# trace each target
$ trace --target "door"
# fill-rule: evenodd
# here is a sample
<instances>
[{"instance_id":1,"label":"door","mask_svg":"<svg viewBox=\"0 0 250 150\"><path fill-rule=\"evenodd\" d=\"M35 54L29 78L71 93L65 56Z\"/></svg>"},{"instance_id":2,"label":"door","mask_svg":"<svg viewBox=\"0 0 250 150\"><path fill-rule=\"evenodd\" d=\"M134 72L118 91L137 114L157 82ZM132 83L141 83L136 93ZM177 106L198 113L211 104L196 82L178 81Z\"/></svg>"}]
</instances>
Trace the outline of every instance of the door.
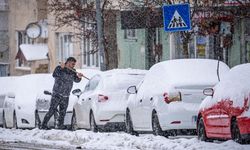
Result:
<instances>
[{"instance_id":1,"label":"door","mask_svg":"<svg viewBox=\"0 0 250 150\"><path fill-rule=\"evenodd\" d=\"M151 129L152 123L151 125L152 116L151 118L152 114L152 108L153 96L151 95L147 95L150 93L145 93L142 99L142 102L139 104L141 105L140 110L139 110L141 114L140 115L142 128L145 130L151 130L152 128Z\"/></svg>"},{"instance_id":2,"label":"door","mask_svg":"<svg viewBox=\"0 0 250 150\"><path fill-rule=\"evenodd\" d=\"M133 100L131 101L132 105L131 103L130 113L132 120L134 128L135 129L140 129L142 126L142 121L141 117L142 113L140 112L142 105L141 106L143 95L143 90L141 90L141 86L143 82L142 80L137 86L136 88L138 92L134 95L133 96Z\"/></svg>"},{"instance_id":3,"label":"door","mask_svg":"<svg viewBox=\"0 0 250 150\"><path fill-rule=\"evenodd\" d=\"M15 107L15 95L13 94L7 94L4 104L4 109L6 124L8 127L12 126L13 122L13 114Z\"/></svg>"},{"instance_id":4,"label":"door","mask_svg":"<svg viewBox=\"0 0 250 150\"><path fill-rule=\"evenodd\" d=\"M1 65L0 63L0 77L3 76L7 76L8 75L7 72L7 65Z\"/></svg>"},{"instance_id":5,"label":"door","mask_svg":"<svg viewBox=\"0 0 250 150\"><path fill-rule=\"evenodd\" d=\"M210 137L218 137L220 135L221 131L221 119L220 121L221 117L221 104L222 103L218 102L211 107L205 110L203 114L204 114L204 121L206 125L207 136Z\"/></svg>"}]
</instances>

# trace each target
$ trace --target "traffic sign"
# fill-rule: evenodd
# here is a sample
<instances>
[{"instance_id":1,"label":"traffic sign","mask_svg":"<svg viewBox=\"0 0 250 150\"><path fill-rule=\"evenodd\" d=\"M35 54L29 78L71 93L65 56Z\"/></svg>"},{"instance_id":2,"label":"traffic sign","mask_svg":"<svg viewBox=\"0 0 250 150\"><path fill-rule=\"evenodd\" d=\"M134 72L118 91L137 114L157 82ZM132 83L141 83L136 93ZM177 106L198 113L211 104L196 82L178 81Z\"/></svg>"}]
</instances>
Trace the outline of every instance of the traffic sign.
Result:
<instances>
[{"instance_id":1,"label":"traffic sign","mask_svg":"<svg viewBox=\"0 0 250 150\"><path fill-rule=\"evenodd\" d=\"M163 8L163 14L164 26L164 30L168 32L183 31L189 30L191 29L190 12L190 8L189 4L185 3L187 4L182 4L168 5L164 5Z\"/></svg>"}]
</instances>

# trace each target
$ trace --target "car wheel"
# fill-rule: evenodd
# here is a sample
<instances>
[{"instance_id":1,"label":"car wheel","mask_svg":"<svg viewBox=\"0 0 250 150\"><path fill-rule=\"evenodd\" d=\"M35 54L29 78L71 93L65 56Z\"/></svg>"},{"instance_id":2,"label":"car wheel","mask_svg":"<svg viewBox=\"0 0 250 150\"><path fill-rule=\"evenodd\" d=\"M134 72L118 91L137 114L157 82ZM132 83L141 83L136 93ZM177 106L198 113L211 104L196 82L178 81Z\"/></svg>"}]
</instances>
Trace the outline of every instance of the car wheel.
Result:
<instances>
[{"instance_id":1,"label":"car wheel","mask_svg":"<svg viewBox=\"0 0 250 150\"><path fill-rule=\"evenodd\" d=\"M202 116L199 120L197 132L199 133L197 133L198 135L198 139L202 141L208 141L208 139L206 135L206 132L203 119Z\"/></svg>"},{"instance_id":2,"label":"car wheel","mask_svg":"<svg viewBox=\"0 0 250 150\"><path fill-rule=\"evenodd\" d=\"M90 116L90 130L94 132L97 132L98 130L94 117L93 113L91 111Z\"/></svg>"},{"instance_id":3,"label":"car wheel","mask_svg":"<svg viewBox=\"0 0 250 150\"><path fill-rule=\"evenodd\" d=\"M133 124L130 116L130 112L128 110L126 113L125 120L126 132L132 135L134 135L138 136L138 133L134 131L133 126Z\"/></svg>"},{"instance_id":4,"label":"car wheel","mask_svg":"<svg viewBox=\"0 0 250 150\"><path fill-rule=\"evenodd\" d=\"M156 135L168 137L162 130L160 126L158 117L156 112L153 112L152 119L152 124L153 134Z\"/></svg>"},{"instance_id":5,"label":"car wheel","mask_svg":"<svg viewBox=\"0 0 250 150\"><path fill-rule=\"evenodd\" d=\"M71 129L72 131L76 131L78 128L76 120L76 115L74 110L73 112L71 122Z\"/></svg>"},{"instance_id":6,"label":"car wheel","mask_svg":"<svg viewBox=\"0 0 250 150\"><path fill-rule=\"evenodd\" d=\"M35 127L40 129L41 127L41 122L38 112L35 112Z\"/></svg>"},{"instance_id":7,"label":"car wheel","mask_svg":"<svg viewBox=\"0 0 250 150\"><path fill-rule=\"evenodd\" d=\"M231 124L231 134L232 140L233 140L238 143L243 144L244 142L241 136L239 128L236 120L233 120Z\"/></svg>"},{"instance_id":8,"label":"car wheel","mask_svg":"<svg viewBox=\"0 0 250 150\"><path fill-rule=\"evenodd\" d=\"M13 118L13 127L14 129L18 129L17 122L16 113L14 111Z\"/></svg>"},{"instance_id":9,"label":"car wheel","mask_svg":"<svg viewBox=\"0 0 250 150\"><path fill-rule=\"evenodd\" d=\"M4 113L3 112L3 117L2 115L3 119L2 117L3 123L3 128L7 128L6 121Z\"/></svg>"}]
</instances>

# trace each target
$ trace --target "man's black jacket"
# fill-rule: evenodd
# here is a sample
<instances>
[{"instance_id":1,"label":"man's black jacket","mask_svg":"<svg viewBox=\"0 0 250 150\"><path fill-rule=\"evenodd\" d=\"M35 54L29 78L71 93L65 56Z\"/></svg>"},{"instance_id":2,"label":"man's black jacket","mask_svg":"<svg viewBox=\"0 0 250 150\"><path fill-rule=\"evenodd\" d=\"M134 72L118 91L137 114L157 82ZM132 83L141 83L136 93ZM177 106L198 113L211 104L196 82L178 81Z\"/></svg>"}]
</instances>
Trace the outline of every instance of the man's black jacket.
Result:
<instances>
[{"instance_id":1,"label":"man's black jacket","mask_svg":"<svg viewBox=\"0 0 250 150\"><path fill-rule=\"evenodd\" d=\"M55 82L53 88L53 94L58 94L65 97L69 97L71 90L73 86L73 82L80 82L81 80L81 78L78 78L77 74L73 71L65 67L66 68L61 68L61 66L57 66L54 71L53 74L54 79L55 77Z\"/></svg>"}]
</instances>

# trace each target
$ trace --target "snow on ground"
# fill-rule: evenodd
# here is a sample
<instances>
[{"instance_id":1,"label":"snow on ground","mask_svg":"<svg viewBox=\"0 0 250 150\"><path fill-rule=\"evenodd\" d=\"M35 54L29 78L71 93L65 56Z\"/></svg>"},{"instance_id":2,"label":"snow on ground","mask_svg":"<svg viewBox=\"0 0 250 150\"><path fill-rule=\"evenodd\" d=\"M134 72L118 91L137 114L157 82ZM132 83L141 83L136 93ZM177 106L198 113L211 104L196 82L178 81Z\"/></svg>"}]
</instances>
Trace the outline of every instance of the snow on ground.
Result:
<instances>
[{"instance_id":1,"label":"snow on ground","mask_svg":"<svg viewBox=\"0 0 250 150\"><path fill-rule=\"evenodd\" d=\"M33 143L66 147L78 148L94 150L185 150L212 150L210 149L219 150L250 150L250 145L241 145L231 140L223 142L216 142L212 143L199 141L196 136L189 138L181 137L175 138L171 137L168 139L164 137L151 135L151 134L143 134L138 137L127 134L123 132L111 132L95 133L90 131L82 130L73 131L61 130L54 130L56 129L48 130L43 130L35 129L31 130L11 129L6 129L0 128L0 142L22 142Z\"/></svg>"}]
</instances>

